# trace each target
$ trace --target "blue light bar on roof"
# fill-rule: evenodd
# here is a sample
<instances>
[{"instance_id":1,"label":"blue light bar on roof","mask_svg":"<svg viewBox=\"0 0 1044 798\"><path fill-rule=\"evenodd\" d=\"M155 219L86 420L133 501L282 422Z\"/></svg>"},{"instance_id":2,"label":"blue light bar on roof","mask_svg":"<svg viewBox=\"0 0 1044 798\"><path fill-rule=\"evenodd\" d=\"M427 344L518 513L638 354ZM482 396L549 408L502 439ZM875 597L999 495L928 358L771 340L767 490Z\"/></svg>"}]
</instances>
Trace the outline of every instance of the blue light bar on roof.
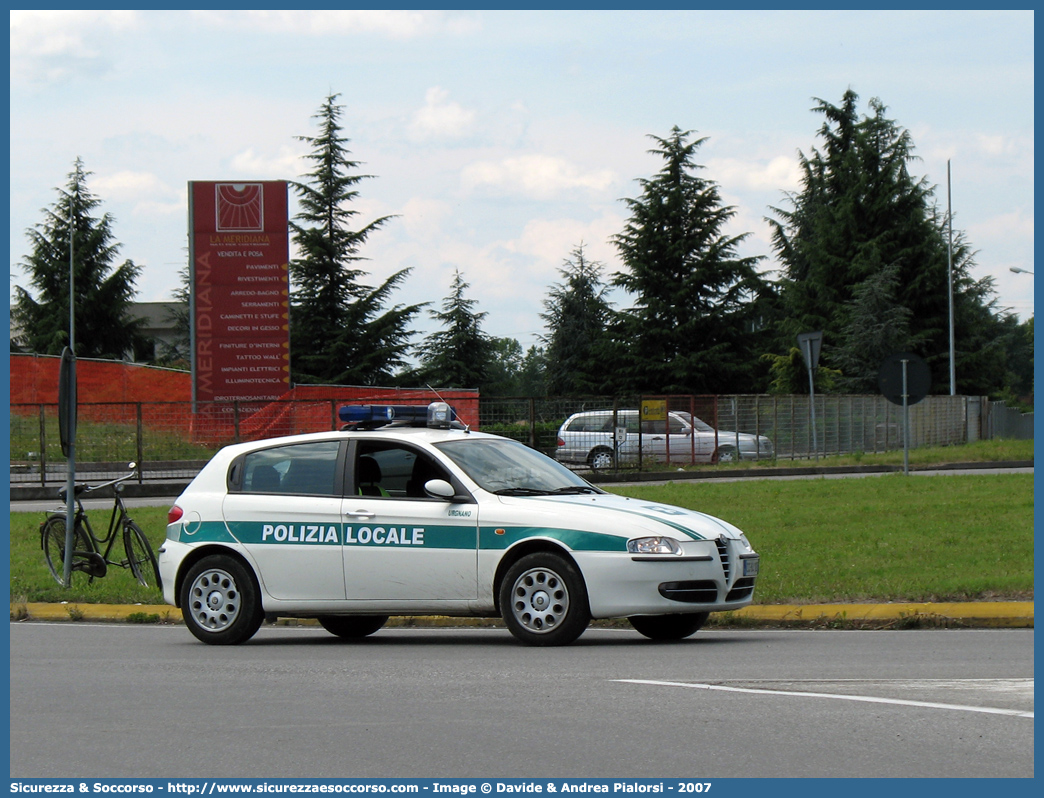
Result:
<instances>
[{"instance_id":1,"label":"blue light bar on roof","mask_svg":"<svg viewBox=\"0 0 1044 798\"><path fill-rule=\"evenodd\" d=\"M340 419L343 423L375 427L396 422L419 426L434 426L447 429L456 417L454 410L448 404L435 402L428 405L346 405L340 407L338 413Z\"/></svg>"}]
</instances>

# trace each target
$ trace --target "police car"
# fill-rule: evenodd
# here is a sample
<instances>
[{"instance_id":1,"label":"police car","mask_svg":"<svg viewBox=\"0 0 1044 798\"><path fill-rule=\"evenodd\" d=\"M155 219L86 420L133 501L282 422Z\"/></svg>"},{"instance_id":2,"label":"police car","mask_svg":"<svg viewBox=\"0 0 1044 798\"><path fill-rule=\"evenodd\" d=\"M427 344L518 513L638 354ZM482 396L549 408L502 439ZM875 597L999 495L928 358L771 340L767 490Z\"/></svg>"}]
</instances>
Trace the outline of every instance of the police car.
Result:
<instances>
[{"instance_id":1,"label":"police car","mask_svg":"<svg viewBox=\"0 0 1044 798\"><path fill-rule=\"evenodd\" d=\"M392 616L501 617L516 639L531 645L564 645L579 637L592 619L626 617L638 632L652 639L682 639L698 631L711 612L740 609L751 602L760 559L740 530L717 518L681 508L606 493L548 457L514 440L468 430L444 402L426 406L345 406L338 411L346 426L341 430L228 445L212 458L172 506L159 560L165 602L180 607L189 631L206 644L239 644L252 637L267 617L313 618L334 635L351 639L373 634Z\"/></svg>"}]
</instances>

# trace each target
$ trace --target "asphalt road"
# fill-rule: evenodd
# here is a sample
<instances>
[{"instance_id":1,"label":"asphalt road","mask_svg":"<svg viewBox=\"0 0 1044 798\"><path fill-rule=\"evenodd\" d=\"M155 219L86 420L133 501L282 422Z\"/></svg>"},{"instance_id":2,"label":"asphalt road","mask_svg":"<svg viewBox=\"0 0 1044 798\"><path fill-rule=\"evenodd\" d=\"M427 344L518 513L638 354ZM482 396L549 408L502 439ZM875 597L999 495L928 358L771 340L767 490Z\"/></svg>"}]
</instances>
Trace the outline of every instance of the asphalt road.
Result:
<instances>
[{"instance_id":1,"label":"asphalt road","mask_svg":"<svg viewBox=\"0 0 1044 798\"><path fill-rule=\"evenodd\" d=\"M316 627L265 627L247 644L226 649L199 644L184 627L25 623L10 625L11 777L149 777L153 778L320 777L724 778L729 777L1028 777L1033 775L1033 630L806 631L704 630L685 643L655 644L628 630L589 629L574 646L551 649L522 648L504 629L385 629L363 642L345 643Z\"/></svg>"}]
</instances>

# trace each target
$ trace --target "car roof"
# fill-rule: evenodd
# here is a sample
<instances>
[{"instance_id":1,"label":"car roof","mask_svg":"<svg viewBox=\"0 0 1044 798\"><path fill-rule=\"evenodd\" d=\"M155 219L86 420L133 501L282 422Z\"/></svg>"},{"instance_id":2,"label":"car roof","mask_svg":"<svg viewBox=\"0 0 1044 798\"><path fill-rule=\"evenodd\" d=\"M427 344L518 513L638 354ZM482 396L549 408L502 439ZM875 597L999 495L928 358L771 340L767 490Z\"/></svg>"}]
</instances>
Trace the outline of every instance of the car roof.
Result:
<instances>
[{"instance_id":1,"label":"car roof","mask_svg":"<svg viewBox=\"0 0 1044 798\"><path fill-rule=\"evenodd\" d=\"M350 440L383 439L394 439L432 444L455 440L475 439L512 440L501 436L474 431L453 429L448 430L406 426L389 425L373 430L347 430L310 433L261 439L229 445L221 449L222 455L232 458L242 453L281 446L301 443Z\"/></svg>"}]
</instances>

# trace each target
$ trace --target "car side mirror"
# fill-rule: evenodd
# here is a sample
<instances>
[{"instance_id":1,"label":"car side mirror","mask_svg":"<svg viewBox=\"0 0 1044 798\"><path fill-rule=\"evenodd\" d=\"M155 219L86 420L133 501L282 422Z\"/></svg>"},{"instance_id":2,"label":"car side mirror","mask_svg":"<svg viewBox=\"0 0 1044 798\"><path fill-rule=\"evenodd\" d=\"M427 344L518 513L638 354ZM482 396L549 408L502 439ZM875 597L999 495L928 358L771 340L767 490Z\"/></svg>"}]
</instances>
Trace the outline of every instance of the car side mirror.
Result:
<instances>
[{"instance_id":1,"label":"car side mirror","mask_svg":"<svg viewBox=\"0 0 1044 798\"><path fill-rule=\"evenodd\" d=\"M427 481L424 485L424 490L426 494L432 497L447 500L453 500L456 494L455 490L451 484L445 480L441 479L434 479Z\"/></svg>"}]
</instances>

